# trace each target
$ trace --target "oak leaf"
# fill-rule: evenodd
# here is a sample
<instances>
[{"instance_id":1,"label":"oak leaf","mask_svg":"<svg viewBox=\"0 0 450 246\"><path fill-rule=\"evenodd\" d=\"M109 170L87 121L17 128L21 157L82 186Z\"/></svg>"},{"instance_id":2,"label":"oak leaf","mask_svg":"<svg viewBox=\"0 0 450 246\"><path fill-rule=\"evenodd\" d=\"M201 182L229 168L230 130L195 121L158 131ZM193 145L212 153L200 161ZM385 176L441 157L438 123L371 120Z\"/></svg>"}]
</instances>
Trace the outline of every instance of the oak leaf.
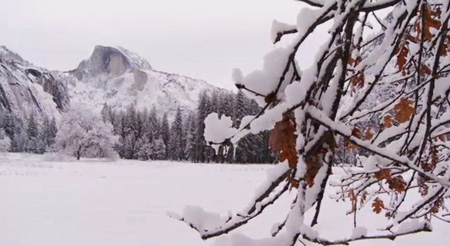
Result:
<instances>
[{"instance_id":1,"label":"oak leaf","mask_svg":"<svg viewBox=\"0 0 450 246\"><path fill-rule=\"evenodd\" d=\"M384 208L384 203L381 199L377 197L372 204L373 212L378 213L376 214L380 214L381 212L385 207Z\"/></svg>"},{"instance_id":2,"label":"oak leaf","mask_svg":"<svg viewBox=\"0 0 450 246\"><path fill-rule=\"evenodd\" d=\"M383 118L383 125L385 128L389 128L393 126L393 119L392 115L388 114Z\"/></svg>"},{"instance_id":3,"label":"oak leaf","mask_svg":"<svg viewBox=\"0 0 450 246\"><path fill-rule=\"evenodd\" d=\"M417 180L417 181L419 188L419 192L421 195L423 197L427 195L428 195L429 187L426 183L425 181L426 181L425 179L419 176Z\"/></svg>"},{"instance_id":4,"label":"oak leaf","mask_svg":"<svg viewBox=\"0 0 450 246\"><path fill-rule=\"evenodd\" d=\"M365 84L365 77L364 73L359 73L357 74L351 78L350 82L352 86L352 91L351 89L352 96L355 93L358 88L363 88Z\"/></svg>"},{"instance_id":5,"label":"oak leaf","mask_svg":"<svg viewBox=\"0 0 450 246\"><path fill-rule=\"evenodd\" d=\"M440 198L438 199L434 202L432 203L430 212L434 214L438 213L440 209L444 207L444 202L443 198Z\"/></svg>"},{"instance_id":6,"label":"oak leaf","mask_svg":"<svg viewBox=\"0 0 450 246\"><path fill-rule=\"evenodd\" d=\"M450 35L448 35L445 39L444 45L443 46L440 52L440 55L445 57L446 56L450 53Z\"/></svg>"},{"instance_id":7,"label":"oak leaf","mask_svg":"<svg viewBox=\"0 0 450 246\"><path fill-rule=\"evenodd\" d=\"M388 169L381 169L380 171L376 172L375 171L374 177L379 181L384 180L382 179L390 180L392 178L391 173L392 172Z\"/></svg>"},{"instance_id":8,"label":"oak leaf","mask_svg":"<svg viewBox=\"0 0 450 246\"><path fill-rule=\"evenodd\" d=\"M296 125L293 116L284 116L282 121L276 123L270 138L269 142L273 152L275 153L282 152L280 155L280 161L288 160L289 166L291 168L295 168L298 162L298 156L296 146L296 141L297 137L296 133Z\"/></svg>"},{"instance_id":9,"label":"oak leaf","mask_svg":"<svg viewBox=\"0 0 450 246\"><path fill-rule=\"evenodd\" d=\"M409 121L410 120L412 115L416 113L416 111L413 105L414 105L414 101L410 99L406 98L402 98L399 103L394 106L394 110L396 111L395 119L400 123L404 123Z\"/></svg>"},{"instance_id":10,"label":"oak leaf","mask_svg":"<svg viewBox=\"0 0 450 246\"><path fill-rule=\"evenodd\" d=\"M344 141L344 146L346 150L354 149L358 148L358 146L353 144L350 140L349 138L345 138ZM362 133L360 129L356 127L354 127L351 135L359 139L363 138L362 137Z\"/></svg>"},{"instance_id":11,"label":"oak leaf","mask_svg":"<svg viewBox=\"0 0 450 246\"><path fill-rule=\"evenodd\" d=\"M417 39L421 40L422 32L423 31L424 32L424 37L425 41L429 41L433 39L433 35L431 31L431 28L437 29L437 30L441 28L442 24L439 19L441 14L441 10L435 10L437 11L432 10L430 4L426 4L424 11L420 11L420 15L414 25L414 30L416 31L417 35ZM424 26L424 30L422 30L422 27L423 26ZM423 19L423 24L422 22Z\"/></svg>"},{"instance_id":12,"label":"oak leaf","mask_svg":"<svg viewBox=\"0 0 450 246\"><path fill-rule=\"evenodd\" d=\"M430 161L429 162L423 161L421 162L421 166L424 171L427 172L433 171L436 168L437 164L439 161L438 149L436 145L432 145L429 151L429 157Z\"/></svg>"},{"instance_id":13,"label":"oak leaf","mask_svg":"<svg viewBox=\"0 0 450 246\"><path fill-rule=\"evenodd\" d=\"M316 156L313 158L308 158L306 161L306 169L305 180L308 186L308 187L312 187L314 184L314 180L318 172L322 166L321 162L316 158L320 156Z\"/></svg>"},{"instance_id":14,"label":"oak leaf","mask_svg":"<svg viewBox=\"0 0 450 246\"><path fill-rule=\"evenodd\" d=\"M432 70L426 65L424 63L421 67L420 71L420 75L430 75L432 74Z\"/></svg>"},{"instance_id":15,"label":"oak leaf","mask_svg":"<svg viewBox=\"0 0 450 246\"><path fill-rule=\"evenodd\" d=\"M410 51L409 46L409 42L405 40L403 40L400 44L397 54L397 64L403 75L406 76L408 72L406 68L407 60L408 55Z\"/></svg>"},{"instance_id":16,"label":"oak leaf","mask_svg":"<svg viewBox=\"0 0 450 246\"><path fill-rule=\"evenodd\" d=\"M367 191L363 191L361 195L360 204L361 208L363 206L367 199L368 194Z\"/></svg>"},{"instance_id":17,"label":"oak leaf","mask_svg":"<svg viewBox=\"0 0 450 246\"><path fill-rule=\"evenodd\" d=\"M405 191L406 189L407 183L406 183L401 175L397 176L396 176L391 179L388 180L389 187L390 189L395 191L399 193L401 193Z\"/></svg>"}]
</instances>

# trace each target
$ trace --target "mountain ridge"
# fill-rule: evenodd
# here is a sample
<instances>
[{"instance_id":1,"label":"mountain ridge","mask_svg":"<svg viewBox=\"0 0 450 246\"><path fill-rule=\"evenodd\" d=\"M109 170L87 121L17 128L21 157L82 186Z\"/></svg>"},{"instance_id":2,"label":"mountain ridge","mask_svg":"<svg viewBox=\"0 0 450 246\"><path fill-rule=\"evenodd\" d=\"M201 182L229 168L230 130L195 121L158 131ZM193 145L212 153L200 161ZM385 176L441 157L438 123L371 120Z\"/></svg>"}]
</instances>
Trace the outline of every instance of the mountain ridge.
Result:
<instances>
[{"instance_id":1,"label":"mountain ridge","mask_svg":"<svg viewBox=\"0 0 450 246\"><path fill-rule=\"evenodd\" d=\"M146 59L127 49L119 46L107 46L97 45L89 58L81 61L75 69L67 71L52 71L32 64L4 46L0 46L0 111L12 111L23 119L27 118L30 114L41 115L58 118L60 113L72 104L82 103L90 105L94 111L99 111L104 104L120 109L124 109L133 103L137 108L158 108L161 114L168 113L171 119L179 107L185 110L194 110L197 105L199 93L204 90L225 90L214 86L203 80L167 72L155 70ZM24 106L20 107L21 102L24 102Z\"/></svg>"}]
</instances>

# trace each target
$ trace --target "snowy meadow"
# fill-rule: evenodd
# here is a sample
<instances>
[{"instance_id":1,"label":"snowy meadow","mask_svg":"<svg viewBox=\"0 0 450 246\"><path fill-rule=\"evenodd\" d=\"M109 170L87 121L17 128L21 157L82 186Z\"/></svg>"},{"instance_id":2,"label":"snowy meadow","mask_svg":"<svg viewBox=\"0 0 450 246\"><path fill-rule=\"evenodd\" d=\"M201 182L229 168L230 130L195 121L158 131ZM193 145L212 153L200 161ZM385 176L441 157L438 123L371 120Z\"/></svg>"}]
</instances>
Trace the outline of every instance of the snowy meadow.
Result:
<instances>
[{"instance_id":1,"label":"snowy meadow","mask_svg":"<svg viewBox=\"0 0 450 246\"><path fill-rule=\"evenodd\" d=\"M169 217L166 212L182 213L186 206L196 206L225 215L239 211L248 204L258 187L265 179L272 165L238 165L181 163L164 161L154 161L148 162L125 160L110 162L99 160L88 160L60 162L54 161L47 161L45 156L37 155L2 153L0 159L0 245L13 246L33 246L38 245L57 246L98 246L185 245L189 246L214 245L224 246L232 245L236 238L242 239L241 233L256 239L267 237L275 223L285 216L293 191L286 194L265 213L237 231L220 238L203 241L196 232L180 222ZM352 230L353 222L353 215L346 216L345 212L351 209L350 202L339 202L326 198L319 224L320 231L333 238L347 237L358 230ZM389 240L355 242L351 245L447 245L445 240L448 236L448 225L434 220L434 231L399 238L393 242ZM369 209L358 212L358 222L368 225L376 225L383 216L377 216ZM263 241L256 240L245 245L264 245Z\"/></svg>"}]
</instances>

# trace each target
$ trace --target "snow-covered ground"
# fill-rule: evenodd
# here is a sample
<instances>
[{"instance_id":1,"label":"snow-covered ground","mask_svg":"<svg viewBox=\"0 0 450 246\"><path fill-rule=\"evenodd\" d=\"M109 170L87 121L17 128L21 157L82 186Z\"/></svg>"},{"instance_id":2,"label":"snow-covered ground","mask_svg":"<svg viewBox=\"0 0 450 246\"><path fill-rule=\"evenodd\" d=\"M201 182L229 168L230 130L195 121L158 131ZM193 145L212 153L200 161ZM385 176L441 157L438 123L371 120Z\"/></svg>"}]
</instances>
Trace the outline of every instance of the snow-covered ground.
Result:
<instances>
[{"instance_id":1,"label":"snow-covered ground","mask_svg":"<svg viewBox=\"0 0 450 246\"><path fill-rule=\"evenodd\" d=\"M215 240L202 241L197 233L184 224L166 216L166 211L181 212L186 205L197 205L216 212L227 214L229 210L236 211L247 205L259 183L264 180L266 171L271 166L259 165L224 165L177 163L160 161L156 162L125 161L107 162L103 161L57 162L44 161L42 156L17 154L0 154L0 246L62 246L177 246L212 245ZM325 203L324 212L319 221L325 230L327 235L343 237L351 233L352 217L346 217L344 213L351 204L329 200ZM448 235L450 231L450 225L435 221L434 232L398 239L394 242L387 240L382 241L360 242L352 245L437 245L448 245ZM289 205L287 195L264 215L238 230L251 237L260 238L269 236L271 227L274 222L281 222L286 213L285 207ZM373 214L360 212L358 220L369 222Z\"/></svg>"}]
</instances>

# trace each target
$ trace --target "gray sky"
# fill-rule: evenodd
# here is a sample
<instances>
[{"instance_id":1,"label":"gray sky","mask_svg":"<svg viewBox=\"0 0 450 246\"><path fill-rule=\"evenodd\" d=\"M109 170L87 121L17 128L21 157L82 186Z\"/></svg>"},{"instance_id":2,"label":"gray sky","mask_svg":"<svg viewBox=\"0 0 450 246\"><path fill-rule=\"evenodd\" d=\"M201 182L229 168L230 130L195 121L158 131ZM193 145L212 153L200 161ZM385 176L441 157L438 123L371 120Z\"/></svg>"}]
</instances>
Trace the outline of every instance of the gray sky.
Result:
<instances>
[{"instance_id":1,"label":"gray sky","mask_svg":"<svg viewBox=\"0 0 450 246\"><path fill-rule=\"evenodd\" d=\"M124 1L108 0L0 0L0 44L5 45L36 65L51 69L66 70L75 68L81 60L88 58L95 45L119 45L137 53L148 60L155 69L172 72L206 80L222 87L231 87L231 70L237 66L247 73L261 66L263 55L273 47L270 41L270 27L273 19L296 24L297 13L303 5L293 0L131 0Z\"/></svg>"}]
</instances>

